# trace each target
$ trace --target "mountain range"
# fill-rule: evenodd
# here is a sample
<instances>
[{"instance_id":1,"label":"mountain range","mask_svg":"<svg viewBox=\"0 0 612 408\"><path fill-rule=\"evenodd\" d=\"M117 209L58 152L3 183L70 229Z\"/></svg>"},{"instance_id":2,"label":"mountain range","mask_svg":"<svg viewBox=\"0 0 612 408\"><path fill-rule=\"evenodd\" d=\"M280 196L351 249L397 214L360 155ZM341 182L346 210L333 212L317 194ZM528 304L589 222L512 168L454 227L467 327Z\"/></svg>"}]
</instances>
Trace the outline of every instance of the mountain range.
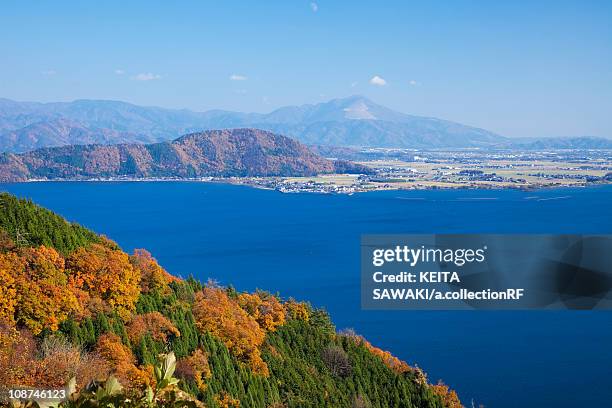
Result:
<instances>
[{"instance_id":1,"label":"mountain range","mask_svg":"<svg viewBox=\"0 0 612 408\"><path fill-rule=\"evenodd\" d=\"M188 134L171 142L161 142L152 144L74 145L39 149L21 154L7 153L0 154L0 181L25 181L31 179L81 179L119 177L141 178L164 177L177 177L182 178L212 176L306 176L328 173L369 173L370 169L354 163L324 159L299 142L287 137L256 129L231 129Z\"/></svg>"},{"instance_id":2,"label":"mountain range","mask_svg":"<svg viewBox=\"0 0 612 408\"><path fill-rule=\"evenodd\" d=\"M508 144L508 147L529 150L577 149L578 150L612 150L612 139L592 136L580 136L578 137L552 137L536 139L532 138L520 138L513 140L511 144Z\"/></svg>"},{"instance_id":3,"label":"mountain range","mask_svg":"<svg viewBox=\"0 0 612 408\"><path fill-rule=\"evenodd\" d=\"M184 134L216 129L257 128L292 137L308 145L429 149L434 148L485 148L515 146L531 146L534 142L517 141L486 130L436 118L417 116L400 113L375 103L362 96L351 96L322 103L283 107L266 114L213 110L199 112L139 106L120 101L86 100L48 103L20 102L0 98L0 152L24 152L39 148L79 144L151 143L172 140ZM612 148L612 140L600 138L543 139L542 144L548 148Z\"/></svg>"}]
</instances>

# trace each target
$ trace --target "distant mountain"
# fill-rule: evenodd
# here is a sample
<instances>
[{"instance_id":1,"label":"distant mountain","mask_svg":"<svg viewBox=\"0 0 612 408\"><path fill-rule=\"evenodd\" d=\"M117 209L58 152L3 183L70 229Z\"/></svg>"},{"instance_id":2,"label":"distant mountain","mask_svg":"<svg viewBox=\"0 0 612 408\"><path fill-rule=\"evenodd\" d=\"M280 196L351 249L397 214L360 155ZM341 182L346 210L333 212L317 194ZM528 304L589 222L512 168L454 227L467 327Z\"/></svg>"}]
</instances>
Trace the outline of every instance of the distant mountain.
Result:
<instances>
[{"instance_id":1,"label":"distant mountain","mask_svg":"<svg viewBox=\"0 0 612 408\"><path fill-rule=\"evenodd\" d=\"M252 125L256 127L269 129L296 138L305 143L316 145L372 147L425 148L454 147L487 147L503 142L505 138L485 130L439 119L409 115L397 112L377 104L362 96L352 96L347 98L337 99L324 103L282 108L265 115L264 120Z\"/></svg>"},{"instance_id":2,"label":"distant mountain","mask_svg":"<svg viewBox=\"0 0 612 408\"><path fill-rule=\"evenodd\" d=\"M0 181L25 181L29 179L82 179L104 177L132 177L136 178L159 177L178 177L183 178L209 176L304 176L335 172L350 173L369 173L366 167L348 162L327 160L319 156L302 144L287 137L256 129L211 130L187 135L173 141L152 144L78 145L40 149L20 154L5 153L0 155Z\"/></svg>"},{"instance_id":3,"label":"distant mountain","mask_svg":"<svg viewBox=\"0 0 612 408\"><path fill-rule=\"evenodd\" d=\"M145 135L127 132L123 132L105 128L93 128L76 121L63 118L39 121L18 129L5 132L0 136L0 151L27 151L43 147L82 144L92 144L145 143L154 141L154 139Z\"/></svg>"},{"instance_id":4,"label":"distant mountain","mask_svg":"<svg viewBox=\"0 0 612 408\"><path fill-rule=\"evenodd\" d=\"M101 144L153 142L171 140L183 134L205 130L247 127L258 128L287 135L308 144L346 146L423 148L454 147L488 147L504 141L502 137L489 131L438 119L408 115L394 111L377 104L362 96L353 96L318 104L284 107L267 114L241 113L218 110L199 112L136 106L125 102L111 101L79 100L67 103L41 103L17 102L0 98L0 147L3 151L22 152L41 147L95 143ZM58 120L65 126L59 137L55 128Z\"/></svg>"},{"instance_id":5,"label":"distant mountain","mask_svg":"<svg viewBox=\"0 0 612 408\"><path fill-rule=\"evenodd\" d=\"M65 124L71 122L75 128L84 127L92 130L92 137L98 131L107 130L123 134L123 143L129 143L145 141L150 142L172 140L184 134L204 129L203 125L209 116L221 118L224 114L220 111L213 111L209 113L198 113L186 110L175 110L152 107L143 107L119 101L77 100L72 102L44 103L18 102L0 98L0 146L11 146L5 142L8 132L14 132L35 124L41 124L63 120ZM7 151L21 151L30 150L39 146L33 144L19 148L6 148ZM51 144L53 137L48 137L49 144L43 147L58 146L68 144L56 139L56 143ZM100 135L96 143L106 144L104 136ZM40 129L39 140L45 140L44 129ZM75 142L81 144L91 143L89 139Z\"/></svg>"},{"instance_id":6,"label":"distant mountain","mask_svg":"<svg viewBox=\"0 0 612 408\"><path fill-rule=\"evenodd\" d=\"M506 138L486 130L440 119L410 115L397 112L377 104L362 96L351 96L322 103L283 107L266 114L214 110L199 112L139 106L119 101L82 100L54 103L17 102L0 98L0 152L23 152L39 148L79 144L151 143L172 140L184 134L216 129L257 128L289 136L309 145L349 147L376 147L426 149L447 148L584 148L588 149L609 148L610 141L602 138L547 138L532 140Z\"/></svg>"},{"instance_id":7,"label":"distant mountain","mask_svg":"<svg viewBox=\"0 0 612 408\"><path fill-rule=\"evenodd\" d=\"M553 137L530 140L514 140L510 147L534 150L543 150L550 149L554 150L561 149L588 150L612 150L612 139L589 136L584 136L580 137Z\"/></svg>"}]
</instances>

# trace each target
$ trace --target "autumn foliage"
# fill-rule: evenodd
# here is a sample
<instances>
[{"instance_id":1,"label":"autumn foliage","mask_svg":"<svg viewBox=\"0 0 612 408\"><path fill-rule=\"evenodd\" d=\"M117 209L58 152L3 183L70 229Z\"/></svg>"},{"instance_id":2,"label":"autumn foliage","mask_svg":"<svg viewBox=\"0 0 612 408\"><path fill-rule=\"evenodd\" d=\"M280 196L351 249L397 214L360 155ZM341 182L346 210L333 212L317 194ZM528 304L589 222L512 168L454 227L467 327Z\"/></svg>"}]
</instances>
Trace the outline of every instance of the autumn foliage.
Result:
<instances>
[{"instance_id":1,"label":"autumn foliage","mask_svg":"<svg viewBox=\"0 0 612 408\"><path fill-rule=\"evenodd\" d=\"M430 386L434 393L440 397L445 408L463 408L463 407L456 392L450 389L447 385L440 381L438 384Z\"/></svg>"},{"instance_id":2,"label":"autumn foliage","mask_svg":"<svg viewBox=\"0 0 612 408\"><path fill-rule=\"evenodd\" d=\"M31 376L30 367L36 351L36 345L33 337L30 332L23 330L17 330L14 326L0 322L0 385L5 384L17 384L25 386L31 386L36 379Z\"/></svg>"},{"instance_id":3,"label":"autumn foliage","mask_svg":"<svg viewBox=\"0 0 612 408\"><path fill-rule=\"evenodd\" d=\"M159 341L166 342L170 336L180 337L180 331L164 316L158 312L152 312L134 316L127 328L127 332L130 340L133 344L137 344L146 334L150 334L153 339Z\"/></svg>"},{"instance_id":4,"label":"autumn foliage","mask_svg":"<svg viewBox=\"0 0 612 408\"><path fill-rule=\"evenodd\" d=\"M259 347L263 344L265 332L259 325L255 319L242 309L237 301L230 298L224 290L220 288L205 287L201 292L197 293L193 307L193 314L196 320L196 326L202 332L209 332L221 339L231 352L244 362L248 363L254 372L264 375L268 375L268 367L262 359Z\"/></svg>"},{"instance_id":5,"label":"autumn foliage","mask_svg":"<svg viewBox=\"0 0 612 408\"><path fill-rule=\"evenodd\" d=\"M177 366L177 377L192 381L193 381L199 390L203 391L206 387L206 380L210 378L212 374L208 361L207 353L198 348L189 356L178 361Z\"/></svg>"},{"instance_id":6,"label":"autumn foliage","mask_svg":"<svg viewBox=\"0 0 612 408\"><path fill-rule=\"evenodd\" d=\"M47 337L38 348L38 359L37 363L38 369L37 384L39 385L46 382L46 386L62 388L73 376L77 381L77 385L80 389L86 386L91 381L104 379L110 370L108 361L97 353L84 351L78 346L72 344L62 338L56 337Z\"/></svg>"},{"instance_id":7,"label":"autumn foliage","mask_svg":"<svg viewBox=\"0 0 612 408\"><path fill-rule=\"evenodd\" d=\"M36 340L28 330L24 329L20 330L7 325L0 325L0 384L18 384L22 386L38 387L61 388L73 377L77 379L77 386L81 388L91 381L104 378L109 371L108 362L95 352L87 352L61 338L55 337L48 337L37 347Z\"/></svg>"},{"instance_id":8,"label":"autumn foliage","mask_svg":"<svg viewBox=\"0 0 612 408\"><path fill-rule=\"evenodd\" d=\"M151 371L137 366L137 361L130 348L123 344L120 338L116 334L108 333L101 336L98 340L94 350L107 361L112 369L112 374L116 376L122 384L126 384L128 387L137 388L144 386L152 382L152 375Z\"/></svg>"},{"instance_id":9,"label":"autumn foliage","mask_svg":"<svg viewBox=\"0 0 612 408\"><path fill-rule=\"evenodd\" d=\"M239 408L240 406L240 400L237 399L231 396L228 392L222 392L216 396L215 399L216 403L222 408Z\"/></svg>"},{"instance_id":10,"label":"autumn foliage","mask_svg":"<svg viewBox=\"0 0 612 408\"><path fill-rule=\"evenodd\" d=\"M374 346L363 337L355 333L351 330L348 330L342 333L342 335L349 338L359 344L364 346L369 352L382 360L385 365L394 371L399 374L400 374L414 370L407 363L399 359L388 352Z\"/></svg>"},{"instance_id":11,"label":"autumn foliage","mask_svg":"<svg viewBox=\"0 0 612 408\"><path fill-rule=\"evenodd\" d=\"M383 350L374 346L366 340L362 338L363 345L373 354L381 358L384 363L390 368L394 371L398 373L405 373L413 369L405 362L392 355L390 352Z\"/></svg>"},{"instance_id":12,"label":"autumn foliage","mask_svg":"<svg viewBox=\"0 0 612 408\"><path fill-rule=\"evenodd\" d=\"M11 252L0 254L0 275L6 278L9 284L0 290L8 295L0 298L0 312L6 321L12 321L27 327L36 335L45 328L52 330L57 330L58 324L79 309L79 305L75 296L69 285L64 266L64 258L52 248L41 246L33 248L24 248L16 252Z\"/></svg>"},{"instance_id":13,"label":"autumn foliage","mask_svg":"<svg viewBox=\"0 0 612 408\"><path fill-rule=\"evenodd\" d=\"M285 323L285 310L283 306L277 298L264 292L257 292L252 294L246 293L240 294L238 297L238 303L248 314L254 318L262 329L266 331L274 331L278 327Z\"/></svg>"},{"instance_id":14,"label":"autumn foliage","mask_svg":"<svg viewBox=\"0 0 612 408\"><path fill-rule=\"evenodd\" d=\"M36 335L45 329L56 331L60 323L70 317L82 318L95 315L100 312L115 312L125 320L129 320L135 309L135 304L140 293L139 283L140 279L139 271L132 266L127 255L109 242L79 248L66 259L53 248L45 246L16 248L8 252L0 253L0 318L28 328Z\"/></svg>"},{"instance_id":15,"label":"autumn foliage","mask_svg":"<svg viewBox=\"0 0 612 408\"><path fill-rule=\"evenodd\" d=\"M21 269L20 265L20 261L17 255L13 253L0 254L0 282L2 283L0 286L0 322L14 322L15 308L17 301L17 290L15 278L15 271Z\"/></svg>"},{"instance_id":16,"label":"autumn foliage","mask_svg":"<svg viewBox=\"0 0 612 408\"><path fill-rule=\"evenodd\" d=\"M135 310L135 304L140 293L140 278L139 271L134 268L130 262L128 255L122 251L103 244L93 244L87 247L81 247L68 257L66 261L66 266L69 271L70 282L73 287L83 291L88 295L82 300L89 306L100 304L100 300L123 319L127 320ZM100 312L94 308L93 312Z\"/></svg>"},{"instance_id":17,"label":"autumn foliage","mask_svg":"<svg viewBox=\"0 0 612 408\"><path fill-rule=\"evenodd\" d=\"M164 270L151 255L149 252L143 249L135 249L134 254L130 257L130 261L135 269L140 273L140 285L142 293L148 293L158 291L167 291L169 282L179 281L179 280Z\"/></svg>"},{"instance_id":18,"label":"autumn foliage","mask_svg":"<svg viewBox=\"0 0 612 408\"><path fill-rule=\"evenodd\" d=\"M302 302L297 302L293 300L289 300L284 305L288 315L294 319L302 320L308 322L310 318L310 313L308 308L306 304Z\"/></svg>"},{"instance_id":19,"label":"autumn foliage","mask_svg":"<svg viewBox=\"0 0 612 408\"><path fill-rule=\"evenodd\" d=\"M128 384L143 385L151 376L135 365L136 361L130 349L121 343L121 339L114 335L102 336L98 341L95 350L86 351L60 337L45 337L38 341L35 336L57 331L61 323L70 318L79 320L89 317L94 317L103 312L113 313L125 320L131 320L139 294L140 271L132 266L129 257L110 241L102 239L98 242L77 249L66 258L54 248L42 245L32 247L16 245L3 234L0 255L0 357L0 384L14 384L24 386L63 387L71 377L78 377L77 386L83 386L88 382L107 375L112 367ZM178 331L167 318L158 313L141 315L130 324L130 334L134 337L141 336L143 331L149 331L157 338L165 340L169 334L179 335Z\"/></svg>"},{"instance_id":20,"label":"autumn foliage","mask_svg":"<svg viewBox=\"0 0 612 408\"><path fill-rule=\"evenodd\" d=\"M327 313L293 300L285 301L266 292L241 293L212 284L204 285L192 278L183 281L169 275L146 250L137 250L130 257L115 244L28 202L8 198L0 212L0 388L10 385L15 387L62 388L73 378L84 399L97 398L87 384L106 384L116 376L123 387L122 398L139 406L142 397L152 397L147 387L164 389L170 384L181 400L193 402L195 396L210 407L267 406L346 406L347 401L355 401L365 407L372 400L382 404L400 401L428 401L422 406L456 408L461 406L456 393L443 384L430 385L424 373L371 344L362 337L352 333L338 336ZM175 366L162 370L164 355L178 358ZM15 231L25 231L27 239L17 240ZM175 368L181 383L178 390L172 374ZM370 382L372 372L377 372L376 384Z\"/></svg>"}]
</instances>

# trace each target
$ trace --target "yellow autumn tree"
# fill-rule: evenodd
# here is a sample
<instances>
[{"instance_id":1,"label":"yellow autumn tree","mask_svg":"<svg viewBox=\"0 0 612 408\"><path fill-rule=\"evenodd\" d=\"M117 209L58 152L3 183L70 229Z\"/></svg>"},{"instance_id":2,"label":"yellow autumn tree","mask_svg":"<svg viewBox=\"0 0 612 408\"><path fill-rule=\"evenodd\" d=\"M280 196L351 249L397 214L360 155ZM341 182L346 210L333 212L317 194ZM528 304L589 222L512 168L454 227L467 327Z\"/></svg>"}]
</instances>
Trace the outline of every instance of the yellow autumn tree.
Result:
<instances>
[{"instance_id":1,"label":"yellow autumn tree","mask_svg":"<svg viewBox=\"0 0 612 408\"><path fill-rule=\"evenodd\" d=\"M193 307L193 312L196 322L196 326L202 333L209 332L219 338L236 357L248 364L254 372L264 375L268 375L268 367L261 358L260 347L263 343L266 334L254 318L241 308L237 301L230 298L222 288L205 287L202 291L197 293Z\"/></svg>"},{"instance_id":2,"label":"yellow autumn tree","mask_svg":"<svg viewBox=\"0 0 612 408\"><path fill-rule=\"evenodd\" d=\"M100 300L118 313L121 318L127 321L135 310L135 304L140 293L140 275L138 270L133 267L126 253L107 244L93 244L88 247L82 247L75 251L66 261L66 268L69 273L70 281L72 286L87 293L91 299L86 300L90 303Z\"/></svg>"},{"instance_id":3,"label":"yellow autumn tree","mask_svg":"<svg viewBox=\"0 0 612 408\"><path fill-rule=\"evenodd\" d=\"M308 322L310 317L310 313L308 307L305 303L301 302L297 302L291 299L284 304L288 315L293 319L302 320Z\"/></svg>"},{"instance_id":4,"label":"yellow autumn tree","mask_svg":"<svg viewBox=\"0 0 612 408\"><path fill-rule=\"evenodd\" d=\"M238 303L245 311L257 321L261 328L267 331L275 331L276 328L285 323L285 310L283 306L277 298L265 292L258 292L253 294L245 293L238 295Z\"/></svg>"},{"instance_id":5,"label":"yellow autumn tree","mask_svg":"<svg viewBox=\"0 0 612 408\"><path fill-rule=\"evenodd\" d=\"M21 271L24 269L23 260L13 253L0 253L0 322L2 321L10 323L14 323L15 307L17 303L16 297L17 291L15 277L15 271Z\"/></svg>"},{"instance_id":6,"label":"yellow autumn tree","mask_svg":"<svg viewBox=\"0 0 612 408\"><path fill-rule=\"evenodd\" d=\"M57 330L59 323L67 319L70 315L78 312L79 304L69 285L64 266L64 259L55 249L43 246L21 249L20 259L12 258L13 273L15 277L16 293L15 320L29 328L35 335L44 329Z\"/></svg>"}]
</instances>

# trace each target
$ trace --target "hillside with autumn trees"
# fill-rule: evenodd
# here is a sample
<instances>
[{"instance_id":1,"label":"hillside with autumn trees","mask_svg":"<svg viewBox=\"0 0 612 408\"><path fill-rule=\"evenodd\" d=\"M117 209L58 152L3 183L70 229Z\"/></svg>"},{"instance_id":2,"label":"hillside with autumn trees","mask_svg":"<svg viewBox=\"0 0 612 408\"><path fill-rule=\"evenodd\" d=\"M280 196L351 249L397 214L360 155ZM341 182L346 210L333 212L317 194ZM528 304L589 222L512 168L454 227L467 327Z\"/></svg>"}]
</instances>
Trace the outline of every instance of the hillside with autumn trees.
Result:
<instances>
[{"instance_id":1,"label":"hillside with autumn trees","mask_svg":"<svg viewBox=\"0 0 612 408\"><path fill-rule=\"evenodd\" d=\"M260 407L264 408L301 407L461 407L457 394L442 383L431 384L422 370L410 366L351 331L337 332L326 312L305 303L264 292L244 293L209 282L204 284L192 278L180 279L167 273L147 251L139 249L128 255L115 243L28 201L3 193L0 197L0 396L6 396L7 389L18 387L56 388L69 387L71 398L60 405L65 407L110 406Z\"/></svg>"}]
</instances>

